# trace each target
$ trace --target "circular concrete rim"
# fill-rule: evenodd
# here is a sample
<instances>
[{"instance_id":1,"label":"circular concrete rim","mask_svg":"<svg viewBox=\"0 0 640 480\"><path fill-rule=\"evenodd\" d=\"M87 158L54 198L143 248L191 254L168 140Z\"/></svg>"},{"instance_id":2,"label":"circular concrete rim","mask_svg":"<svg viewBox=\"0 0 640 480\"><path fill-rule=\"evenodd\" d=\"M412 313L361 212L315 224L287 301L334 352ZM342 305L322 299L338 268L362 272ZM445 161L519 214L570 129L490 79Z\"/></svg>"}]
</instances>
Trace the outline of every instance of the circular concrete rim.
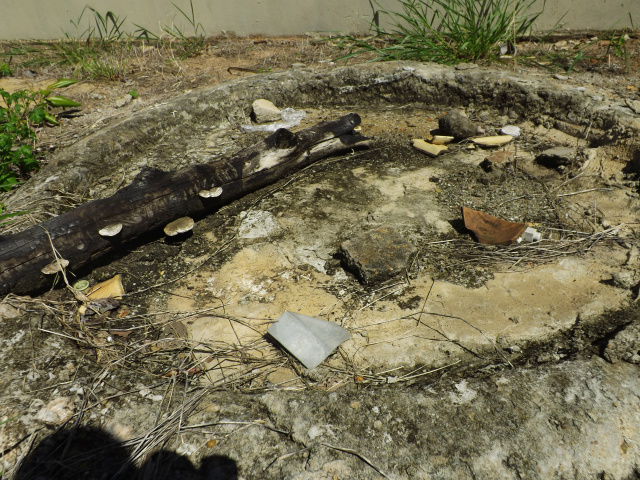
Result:
<instances>
[{"instance_id":1,"label":"circular concrete rim","mask_svg":"<svg viewBox=\"0 0 640 480\"><path fill-rule=\"evenodd\" d=\"M541 115L582 128L589 126L591 143L604 144L639 135L640 131L640 117L623 104L606 99L606 95L595 89L571 86L546 74L536 74L536 78L519 76L506 71L482 68L467 64L453 67L413 62L389 62L342 67L320 72L298 69L250 77L185 94L169 102L151 105L79 141L55 155L50 163L5 202L9 211L32 196L57 189L76 194L104 175L105 167L115 170L122 168L139 150L141 145L159 143L169 132L187 137L192 134L194 122L216 125L236 117L248 117L253 100L265 97L277 104L296 108L341 107L363 105L416 104L436 108L460 106L490 107L523 118Z\"/></svg>"}]
</instances>

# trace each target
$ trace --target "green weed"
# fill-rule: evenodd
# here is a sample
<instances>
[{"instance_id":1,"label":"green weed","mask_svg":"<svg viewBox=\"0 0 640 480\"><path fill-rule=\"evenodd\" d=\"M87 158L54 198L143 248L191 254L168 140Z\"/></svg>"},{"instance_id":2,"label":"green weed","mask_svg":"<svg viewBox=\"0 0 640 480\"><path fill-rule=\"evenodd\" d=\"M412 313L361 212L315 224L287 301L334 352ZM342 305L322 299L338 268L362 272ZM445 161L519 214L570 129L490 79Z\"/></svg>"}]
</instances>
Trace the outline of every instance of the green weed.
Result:
<instances>
[{"instance_id":1,"label":"green weed","mask_svg":"<svg viewBox=\"0 0 640 480\"><path fill-rule=\"evenodd\" d=\"M0 88L0 96L5 106L0 105L0 191L8 191L33 172L39 170L39 163L33 153L36 140L35 126L46 123L55 125L59 125L59 121L52 112L53 108L77 107L81 104L60 95L52 95L54 90L67 87L75 83L75 80L62 79L50 85L44 90L37 92L22 90L10 93Z\"/></svg>"},{"instance_id":2,"label":"green weed","mask_svg":"<svg viewBox=\"0 0 640 480\"><path fill-rule=\"evenodd\" d=\"M162 31L168 36L171 47L175 49L179 59L191 58L199 55L205 50L206 46L205 30L201 23L196 21L195 11L193 4L193 0L189 0L190 14L186 12L173 2L171 3L180 13L191 27L192 31L191 34L183 30L175 24L167 25L162 25ZM164 38L155 34L148 29L137 24L133 24L138 28L134 33L136 38L150 41L163 42Z\"/></svg>"},{"instance_id":3,"label":"green weed","mask_svg":"<svg viewBox=\"0 0 640 480\"><path fill-rule=\"evenodd\" d=\"M10 68L8 63L0 63L0 77L4 76L8 76L12 75L13 72L12 71Z\"/></svg>"},{"instance_id":4,"label":"green weed","mask_svg":"<svg viewBox=\"0 0 640 480\"><path fill-rule=\"evenodd\" d=\"M107 11L104 15L100 14L97 10L89 6L85 6L76 21L70 20L70 22L78 31L82 28L81 25L84 14L88 10L92 15L93 23L90 18L88 26L79 36L71 36L65 32L65 36L69 39L85 38L87 44L93 43L97 47L104 49L113 43L122 39L124 34L121 29L126 17L122 20L115 14L111 11Z\"/></svg>"},{"instance_id":5,"label":"green weed","mask_svg":"<svg viewBox=\"0 0 640 480\"><path fill-rule=\"evenodd\" d=\"M607 59L610 66L611 63L611 56L616 57L624 58L625 64L625 70L627 74L631 73L629 54L627 47L627 42L630 38L627 33L628 29L624 28L620 30L615 29L612 27L602 35L589 41L580 43L570 50L560 51L554 51L550 49L543 51L538 51L523 60L528 63L551 70L563 69L567 73L572 72L575 68L584 64L603 64ZM596 55L593 50L598 44L602 45L602 41L607 42L607 48L603 55ZM630 31L634 32L634 26L631 13L628 13L631 27ZM537 40L542 44L546 43L546 38Z\"/></svg>"},{"instance_id":6,"label":"green weed","mask_svg":"<svg viewBox=\"0 0 640 480\"><path fill-rule=\"evenodd\" d=\"M370 25L375 35L363 40L352 36L342 36L337 47L348 51L338 59L343 60L364 54L373 54L373 61L386 60L416 60L450 64L498 57L500 46L515 41L517 37L529 33L533 24L545 8L543 3L541 12L529 13L536 0L398 0L400 9L396 11L377 10ZM376 7L381 6L374 0ZM389 24L388 28L380 25Z\"/></svg>"},{"instance_id":7,"label":"green weed","mask_svg":"<svg viewBox=\"0 0 640 480\"><path fill-rule=\"evenodd\" d=\"M127 69L126 61L116 59L114 53L132 44L132 38L123 32L122 27L125 20L110 11L103 15L90 6L86 6L76 20L69 20L75 29L75 33L63 31L66 39L58 41L36 41L29 45L17 45L0 55L11 58L25 58L18 66L27 67L36 67L49 65L70 66L73 70L71 75L79 79L85 78L114 80L124 78ZM86 27L82 26L88 20Z\"/></svg>"}]
</instances>

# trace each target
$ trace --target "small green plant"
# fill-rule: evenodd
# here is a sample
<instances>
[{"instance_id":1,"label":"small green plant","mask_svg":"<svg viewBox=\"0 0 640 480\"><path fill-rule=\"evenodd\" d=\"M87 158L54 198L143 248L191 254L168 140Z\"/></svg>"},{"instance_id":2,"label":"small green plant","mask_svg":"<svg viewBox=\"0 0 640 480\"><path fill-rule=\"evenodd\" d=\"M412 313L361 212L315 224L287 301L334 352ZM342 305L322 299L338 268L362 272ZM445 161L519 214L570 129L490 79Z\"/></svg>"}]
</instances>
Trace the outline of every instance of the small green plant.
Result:
<instances>
[{"instance_id":1,"label":"small green plant","mask_svg":"<svg viewBox=\"0 0 640 480\"><path fill-rule=\"evenodd\" d=\"M32 128L32 124L44 122L44 109L34 112L32 108L36 101L36 94L28 91L19 91L11 94L0 88L0 95L7 107L0 107L0 191L7 191L17 184L20 176L24 176L40 167L33 155L33 144L35 144L35 133Z\"/></svg>"},{"instance_id":2,"label":"small green plant","mask_svg":"<svg viewBox=\"0 0 640 480\"><path fill-rule=\"evenodd\" d=\"M133 99L137 99L139 97L139 93L135 89L131 89L128 93Z\"/></svg>"},{"instance_id":3,"label":"small green plant","mask_svg":"<svg viewBox=\"0 0 640 480\"><path fill-rule=\"evenodd\" d=\"M172 4L186 20L193 30L193 34L190 35L175 24L162 26L163 31L169 38L178 54L178 58L183 59L198 56L203 52L206 46L205 30L201 23L196 21L195 13L193 5L193 0L189 0L190 6L190 14L187 13L173 2ZM137 24L133 24L138 28L135 33L137 39L144 39L148 41L162 41L162 38L153 33L148 29Z\"/></svg>"},{"instance_id":4,"label":"small green plant","mask_svg":"<svg viewBox=\"0 0 640 480\"><path fill-rule=\"evenodd\" d=\"M13 72L12 71L7 63L0 63L0 77L13 75L12 74Z\"/></svg>"},{"instance_id":5,"label":"small green plant","mask_svg":"<svg viewBox=\"0 0 640 480\"><path fill-rule=\"evenodd\" d=\"M1 203L0 204L0 227L3 227L8 225L13 222L11 221L6 221L6 219L23 215L29 212L27 211L21 211L9 213L3 213L5 209L5 205ZM3 424L1 423L0 423L1 426Z\"/></svg>"},{"instance_id":6,"label":"small green plant","mask_svg":"<svg viewBox=\"0 0 640 480\"><path fill-rule=\"evenodd\" d=\"M32 153L36 140L35 126L45 123L59 125L59 121L51 111L52 107L77 107L79 103L60 95L52 95L54 90L67 87L75 83L75 80L61 79L51 85L44 90L34 92L27 90L21 90L11 93L0 88L0 96L5 106L0 105L0 191L8 191L19 183L20 179L39 169L39 163Z\"/></svg>"},{"instance_id":7,"label":"small green plant","mask_svg":"<svg viewBox=\"0 0 640 480\"><path fill-rule=\"evenodd\" d=\"M86 6L75 21L69 20L75 29L74 34L64 31L65 39L57 41L41 41L33 42L29 45L18 45L0 55L11 58L15 57L26 59L18 65L25 67L35 67L49 65L63 66L68 65L73 68L73 76L79 79L84 78L117 80L125 76L127 66L125 60L118 60L114 54L132 46L132 38L123 32L122 27L125 20L121 18L112 11L102 14L90 6Z\"/></svg>"},{"instance_id":8,"label":"small green plant","mask_svg":"<svg viewBox=\"0 0 640 480\"><path fill-rule=\"evenodd\" d=\"M338 47L348 52L338 59L348 59L365 53L373 54L373 61L406 59L450 64L498 57L500 46L515 41L517 37L529 33L533 24L544 8L544 2L540 12L530 14L530 10L537 1L531 0L398 0L399 11L389 11L381 9L378 0L373 0L379 9L370 23L374 36L364 39L348 36L339 37ZM382 19L387 19L390 27L384 29Z\"/></svg>"},{"instance_id":9,"label":"small green plant","mask_svg":"<svg viewBox=\"0 0 640 480\"><path fill-rule=\"evenodd\" d=\"M104 49L113 43L122 39L124 34L121 29L126 17L122 20L115 14L111 11L107 11L104 15L100 14L97 10L87 5L83 9L80 15L76 21L70 20L70 22L78 31L82 28L81 23L84 15L87 10L93 14L93 23L89 19L89 25L79 37L84 38L87 44L93 43L94 45ZM71 37L67 32L63 32L68 39L74 39L78 37Z\"/></svg>"},{"instance_id":10,"label":"small green plant","mask_svg":"<svg viewBox=\"0 0 640 480\"><path fill-rule=\"evenodd\" d=\"M630 68L629 56L627 48L627 43L628 35L623 31L619 34L616 30L608 36L609 44L605 55L609 55L612 51L615 56L620 57L624 57L625 61L626 69L626 73L629 74L631 73Z\"/></svg>"}]
</instances>

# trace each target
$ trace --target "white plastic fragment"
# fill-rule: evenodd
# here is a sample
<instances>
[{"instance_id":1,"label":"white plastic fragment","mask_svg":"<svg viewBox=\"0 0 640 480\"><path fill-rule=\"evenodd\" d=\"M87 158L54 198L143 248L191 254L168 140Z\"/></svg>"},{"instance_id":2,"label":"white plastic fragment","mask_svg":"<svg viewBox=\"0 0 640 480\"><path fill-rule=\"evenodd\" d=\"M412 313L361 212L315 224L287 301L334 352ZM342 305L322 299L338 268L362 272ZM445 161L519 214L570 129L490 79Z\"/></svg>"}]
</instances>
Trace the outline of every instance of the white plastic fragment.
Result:
<instances>
[{"instance_id":1,"label":"white plastic fragment","mask_svg":"<svg viewBox=\"0 0 640 480\"><path fill-rule=\"evenodd\" d=\"M282 128L290 129L298 125L306 115L306 112L302 110L295 110L291 108L286 108L281 111L281 117L282 121L263 125L241 125L241 129L245 132L251 133L258 132L274 132L279 129Z\"/></svg>"},{"instance_id":2,"label":"white plastic fragment","mask_svg":"<svg viewBox=\"0 0 640 480\"><path fill-rule=\"evenodd\" d=\"M58 261L54 261L41 269L41 272L46 275L49 275L57 273L61 271L69 265L69 261L65 259L60 259L58 264Z\"/></svg>"},{"instance_id":3,"label":"white plastic fragment","mask_svg":"<svg viewBox=\"0 0 640 480\"><path fill-rule=\"evenodd\" d=\"M118 235L121 231L123 227L124 226L120 223L116 223L118 224L111 224L99 230L99 234L104 237L112 237Z\"/></svg>"},{"instance_id":4,"label":"white plastic fragment","mask_svg":"<svg viewBox=\"0 0 640 480\"><path fill-rule=\"evenodd\" d=\"M268 328L267 333L277 341L290 353L295 357L308 369L313 369L325 360L338 346L351 337L350 333L342 327L334 323L292 312L286 310L274 324Z\"/></svg>"},{"instance_id":5,"label":"white plastic fragment","mask_svg":"<svg viewBox=\"0 0 640 480\"><path fill-rule=\"evenodd\" d=\"M514 137L512 138L517 138L520 136L521 132L520 128L516 126L512 125L508 125L501 128L500 133L503 135L508 135Z\"/></svg>"},{"instance_id":6,"label":"white plastic fragment","mask_svg":"<svg viewBox=\"0 0 640 480\"><path fill-rule=\"evenodd\" d=\"M525 242L531 243L540 241L541 237L541 233L535 229L531 227L527 227L521 236L517 240L518 243Z\"/></svg>"},{"instance_id":7,"label":"white plastic fragment","mask_svg":"<svg viewBox=\"0 0 640 480\"><path fill-rule=\"evenodd\" d=\"M216 187L209 190L203 190L199 191L198 195L203 198L212 198L217 197L221 195L223 191L222 187Z\"/></svg>"}]
</instances>

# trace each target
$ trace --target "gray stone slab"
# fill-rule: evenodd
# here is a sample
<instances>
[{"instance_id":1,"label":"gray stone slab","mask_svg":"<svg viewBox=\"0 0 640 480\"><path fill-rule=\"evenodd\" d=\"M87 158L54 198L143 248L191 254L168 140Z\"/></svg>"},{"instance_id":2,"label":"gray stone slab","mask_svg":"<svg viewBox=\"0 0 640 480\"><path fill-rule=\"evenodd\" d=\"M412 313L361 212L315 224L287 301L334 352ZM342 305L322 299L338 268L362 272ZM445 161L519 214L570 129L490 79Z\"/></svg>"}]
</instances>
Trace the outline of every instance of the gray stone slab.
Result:
<instances>
[{"instance_id":1,"label":"gray stone slab","mask_svg":"<svg viewBox=\"0 0 640 480\"><path fill-rule=\"evenodd\" d=\"M393 229L388 227L378 227L342 243L340 253L344 260L346 268L353 273L365 284L379 283L403 272L411 255L415 252L415 246Z\"/></svg>"}]
</instances>

